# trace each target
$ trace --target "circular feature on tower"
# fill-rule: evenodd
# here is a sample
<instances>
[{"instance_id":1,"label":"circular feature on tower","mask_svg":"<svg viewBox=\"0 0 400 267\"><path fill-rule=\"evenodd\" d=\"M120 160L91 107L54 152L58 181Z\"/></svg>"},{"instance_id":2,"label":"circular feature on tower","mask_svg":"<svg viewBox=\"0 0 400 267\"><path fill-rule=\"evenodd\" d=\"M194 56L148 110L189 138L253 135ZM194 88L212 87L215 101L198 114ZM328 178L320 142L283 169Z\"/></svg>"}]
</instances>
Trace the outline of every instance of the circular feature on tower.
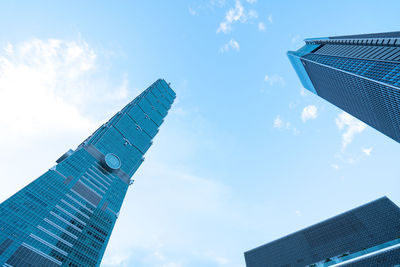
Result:
<instances>
[{"instance_id":1,"label":"circular feature on tower","mask_svg":"<svg viewBox=\"0 0 400 267\"><path fill-rule=\"evenodd\" d=\"M120 168L121 166L121 161L118 156L112 153L108 153L105 157L105 164L108 169L112 171L112 170L116 170Z\"/></svg>"}]
</instances>

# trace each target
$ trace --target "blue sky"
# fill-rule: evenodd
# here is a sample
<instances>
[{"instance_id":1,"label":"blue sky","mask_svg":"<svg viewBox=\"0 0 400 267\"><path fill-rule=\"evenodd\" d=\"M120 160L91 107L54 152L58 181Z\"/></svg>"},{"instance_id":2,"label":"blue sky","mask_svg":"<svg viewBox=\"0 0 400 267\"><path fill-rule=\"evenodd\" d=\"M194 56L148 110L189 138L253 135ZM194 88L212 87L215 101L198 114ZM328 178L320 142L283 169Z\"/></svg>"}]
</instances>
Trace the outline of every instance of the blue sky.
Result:
<instances>
[{"instance_id":1,"label":"blue sky","mask_svg":"<svg viewBox=\"0 0 400 267\"><path fill-rule=\"evenodd\" d=\"M3 172L0 189L1 202L47 170L59 156L70 148L74 148L102 123L158 78L165 78L177 93L177 99L136 176L134 185L130 187L101 266L243 266L245 251L385 195L400 205L399 144L302 88L286 56L286 51L301 48L304 38L398 30L398 1L306 1L260 1L178 0L174 1L18 1L7 1L0 4L0 23L3 27L0 36L0 148L0 166Z\"/></svg>"}]
</instances>

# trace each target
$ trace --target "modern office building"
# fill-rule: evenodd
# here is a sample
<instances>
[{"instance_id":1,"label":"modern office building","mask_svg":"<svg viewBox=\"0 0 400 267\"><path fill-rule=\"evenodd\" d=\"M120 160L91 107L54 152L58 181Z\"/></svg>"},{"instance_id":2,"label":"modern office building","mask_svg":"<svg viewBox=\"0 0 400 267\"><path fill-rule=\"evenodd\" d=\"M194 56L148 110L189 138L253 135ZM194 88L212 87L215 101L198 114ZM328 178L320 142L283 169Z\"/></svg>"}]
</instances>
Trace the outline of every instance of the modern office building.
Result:
<instances>
[{"instance_id":1,"label":"modern office building","mask_svg":"<svg viewBox=\"0 0 400 267\"><path fill-rule=\"evenodd\" d=\"M390 201L386 196L359 207L294 233L244 253L247 267L288 267L307 266L312 267L333 266L394 266L400 264L400 208Z\"/></svg>"},{"instance_id":2,"label":"modern office building","mask_svg":"<svg viewBox=\"0 0 400 267\"><path fill-rule=\"evenodd\" d=\"M99 266L127 190L132 182L131 178L143 161L143 156L152 143L152 139L157 133L176 95L164 80L158 80L97 130L74 150L70 150L57 160L57 164L24 188L0 204L0 266L48 267L63 266Z\"/></svg>"},{"instance_id":3,"label":"modern office building","mask_svg":"<svg viewBox=\"0 0 400 267\"><path fill-rule=\"evenodd\" d=\"M400 32L383 33L305 39L305 46L296 51L289 51L288 56L304 87L314 93L400 143Z\"/></svg>"}]
</instances>

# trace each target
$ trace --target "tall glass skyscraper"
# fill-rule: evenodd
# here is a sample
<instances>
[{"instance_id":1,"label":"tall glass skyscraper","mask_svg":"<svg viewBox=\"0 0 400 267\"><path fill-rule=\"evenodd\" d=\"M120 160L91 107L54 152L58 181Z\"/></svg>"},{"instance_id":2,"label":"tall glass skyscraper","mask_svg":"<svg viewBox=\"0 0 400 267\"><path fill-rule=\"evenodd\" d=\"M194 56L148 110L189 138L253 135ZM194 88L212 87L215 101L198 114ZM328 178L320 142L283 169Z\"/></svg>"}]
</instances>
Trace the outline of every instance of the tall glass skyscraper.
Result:
<instances>
[{"instance_id":1,"label":"tall glass skyscraper","mask_svg":"<svg viewBox=\"0 0 400 267\"><path fill-rule=\"evenodd\" d=\"M24 188L0 204L0 266L48 267L63 266L99 266L127 190L132 182L131 178L143 161L143 156L152 143L152 139L156 134L176 96L174 92L164 80L158 80L98 129L74 150L70 150L57 160L57 164Z\"/></svg>"},{"instance_id":2,"label":"tall glass skyscraper","mask_svg":"<svg viewBox=\"0 0 400 267\"><path fill-rule=\"evenodd\" d=\"M400 143L400 32L392 32L390 33L383 33L306 39L303 47L296 51L289 51L288 56L302 83L305 88L328 101Z\"/></svg>"},{"instance_id":3,"label":"tall glass skyscraper","mask_svg":"<svg viewBox=\"0 0 400 267\"><path fill-rule=\"evenodd\" d=\"M247 267L303 267L347 266L400 266L400 208L390 201L386 196L359 207L279 239L246 252L245 257Z\"/></svg>"}]
</instances>

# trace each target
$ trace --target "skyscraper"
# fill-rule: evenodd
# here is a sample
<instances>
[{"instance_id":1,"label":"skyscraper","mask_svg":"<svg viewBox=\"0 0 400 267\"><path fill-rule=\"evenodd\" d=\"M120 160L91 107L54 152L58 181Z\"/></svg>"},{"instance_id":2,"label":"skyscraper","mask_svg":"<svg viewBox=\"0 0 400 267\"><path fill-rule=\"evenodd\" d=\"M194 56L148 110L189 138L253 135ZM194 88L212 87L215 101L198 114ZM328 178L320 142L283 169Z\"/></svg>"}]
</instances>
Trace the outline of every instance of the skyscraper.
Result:
<instances>
[{"instance_id":1,"label":"skyscraper","mask_svg":"<svg viewBox=\"0 0 400 267\"><path fill-rule=\"evenodd\" d=\"M392 266L400 264L400 209L385 196L374 201L289 235L246 252L245 257L247 267L295 267L299 266L318 267L334 265L339 266Z\"/></svg>"},{"instance_id":2,"label":"skyscraper","mask_svg":"<svg viewBox=\"0 0 400 267\"><path fill-rule=\"evenodd\" d=\"M289 51L288 56L302 83L305 88L328 101L400 143L400 32L392 32L384 33L306 39L303 47L296 51Z\"/></svg>"},{"instance_id":3,"label":"skyscraper","mask_svg":"<svg viewBox=\"0 0 400 267\"><path fill-rule=\"evenodd\" d=\"M57 164L24 188L0 204L0 266L28 266L32 267L73 266L99 266L127 190L132 182L131 178L143 161L143 156L152 143L152 139L156 134L176 96L174 92L164 80L158 80L97 130L74 150L70 150L57 160Z\"/></svg>"}]
</instances>

